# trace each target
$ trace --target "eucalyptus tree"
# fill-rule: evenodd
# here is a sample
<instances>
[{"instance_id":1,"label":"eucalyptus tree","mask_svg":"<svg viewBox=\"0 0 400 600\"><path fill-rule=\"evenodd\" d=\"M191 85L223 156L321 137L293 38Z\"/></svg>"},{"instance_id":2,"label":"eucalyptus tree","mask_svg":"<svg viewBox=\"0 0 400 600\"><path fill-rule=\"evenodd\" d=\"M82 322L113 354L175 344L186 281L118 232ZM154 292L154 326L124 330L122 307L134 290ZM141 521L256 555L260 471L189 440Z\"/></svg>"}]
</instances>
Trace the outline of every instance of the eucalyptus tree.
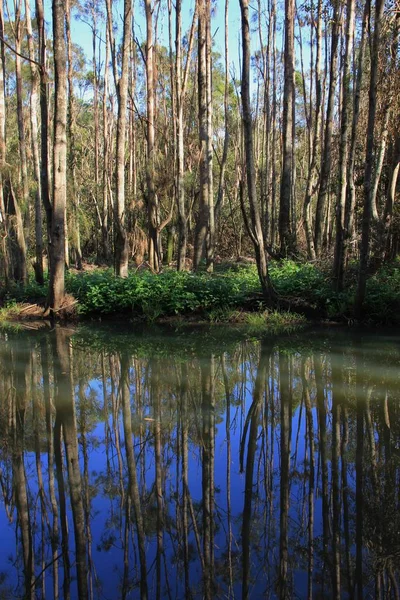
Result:
<instances>
[{"instance_id":1,"label":"eucalyptus tree","mask_svg":"<svg viewBox=\"0 0 400 600\"><path fill-rule=\"evenodd\" d=\"M358 282L356 301L355 306L357 315L360 316L362 311L365 297L369 263L370 251L370 235L371 223L373 212L373 180L375 133L375 126L377 107L377 82L379 63L379 51L381 42L382 28L382 22L384 10L384 0L376 0L375 7L375 19L371 51L371 59L370 76L368 98L368 110L367 139L365 160L364 183L363 211L362 220L362 233Z\"/></svg>"},{"instance_id":2,"label":"eucalyptus tree","mask_svg":"<svg viewBox=\"0 0 400 600\"><path fill-rule=\"evenodd\" d=\"M131 28L133 11L132 0L124 0L123 7L123 30L121 54L121 67L119 72L117 66L117 61L113 28L113 21L112 0L106 0L107 20L107 27L111 48L114 80L117 93L118 114L117 119L116 162L116 197L114 203L114 227L115 235L114 262L116 276L127 277L128 269L129 247L126 226L125 191L125 176L126 114L128 95L128 82Z\"/></svg>"},{"instance_id":3,"label":"eucalyptus tree","mask_svg":"<svg viewBox=\"0 0 400 600\"><path fill-rule=\"evenodd\" d=\"M341 131L339 149L339 182L337 194L336 215L336 235L334 265L334 275L336 288L339 290L343 287L344 267L344 247L345 225L345 206L348 182L347 178L348 172L347 168L348 160L348 144L350 113L350 96L351 92L350 81L350 64L353 48L355 16L355 0L348 0L346 10L346 35L345 52L343 60L342 87L343 87L342 98L341 125Z\"/></svg>"},{"instance_id":4,"label":"eucalyptus tree","mask_svg":"<svg viewBox=\"0 0 400 600\"><path fill-rule=\"evenodd\" d=\"M212 163L212 150L210 151L212 144L210 137L209 96L209 55L209 47L210 39L208 33L210 17L210 4L208 0L199 0L198 5L198 99L199 125L199 207L196 225L194 245L194 268L198 269L206 249L207 237L210 232L210 223L211 205L210 192L212 188L210 161Z\"/></svg>"},{"instance_id":5,"label":"eucalyptus tree","mask_svg":"<svg viewBox=\"0 0 400 600\"><path fill-rule=\"evenodd\" d=\"M191 56L193 48L195 27L198 2L196 0L194 13L190 31L186 62L183 70L182 49L182 18L181 14L182 6L182 0L177 0L175 9L176 11L176 39L175 43L176 49L175 69L176 103L177 116L176 121L177 153L177 175L176 179L177 195L178 219L178 233L179 237L177 266L178 270L183 270L185 266L188 231L185 198L184 163L184 103L186 94Z\"/></svg>"},{"instance_id":6,"label":"eucalyptus tree","mask_svg":"<svg viewBox=\"0 0 400 600\"><path fill-rule=\"evenodd\" d=\"M281 252L283 256L294 253L295 247L295 233L292 229L290 216L293 209L294 200L293 196L294 192L294 175L295 165L294 146L295 142L294 135L295 107L294 62L294 34L295 0L285 0L285 32L283 110L282 121L283 148L281 185L279 219L279 228Z\"/></svg>"},{"instance_id":7,"label":"eucalyptus tree","mask_svg":"<svg viewBox=\"0 0 400 600\"><path fill-rule=\"evenodd\" d=\"M261 285L265 298L270 301L274 299L274 292L270 281L266 254L260 216L260 212L256 193L252 121L250 97L250 37L249 4L248 0L240 0L242 31L242 86L241 93L242 99L244 142L246 163L247 185L250 213L250 222L246 219L247 229L253 243L256 257L258 273ZM241 187L241 197L243 212L245 216L243 193L243 184Z\"/></svg>"},{"instance_id":8,"label":"eucalyptus tree","mask_svg":"<svg viewBox=\"0 0 400 600\"><path fill-rule=\"evenodd\" d=\"M30 119L31 129L31 139L33 166L35 184L36 188L35 193L35 260L34 267L36 280L39 284L43 284L44 280L43 273L43 249L42 204L42 196L40 174L39 140L38 131L38 121L37 117L38 107L39 83L39 70L40 64L36 61L36 57L33 36L30 4L30 0L25 0L25 17L27 34L29 58L31 73Z\"/></svg>"},{"instance_id":9,"label":"eucalyptus tree","mask_svg":"<svg viewBox=\"0 0 400 600\"><path fill-rule=\"evenodd\" d=\"M323 151L322 155L321 170L315 220L314 241L316 256L320 256L322 251L326 213L329 181L331 175L334 123L335 95L338 73L337 63L338 61L338 50L340 35L340 26L341 4L338 0L334 0L333 5L332 26L329 73L329 85L327 105L325 120L325 130Z\"/></svg>"},{"instance_id":10,"label":"eucalyptus tree","mask_svg":"<svg viewBox=\"0 0 400 600\"><path fill-rule=\"evenodd\" d=\"M64 297L65 291L65 226L66 196L67 188L66 184L67 150L66 128L67 124L67 75L65 29L65 3L61 0L54 0L52 6L53 30L53 47L55 84L54 93L54 112L55 116L54 123L53 155L52 159L53 167L52 213L51 217L50 274L48 306L54 315L59 309Z\"/></svg>"},{"instance_id":11,"label":"eucalyptus tree","mask_svg":"<svg viewBox=\"0 0 400 600\"><path fill-rule=\"evenodd\" d=\"M154 78L154 71L155 53L153 35L153 22L154 2L151 0L145 0L146 30L146 110L147 128L146 126L147 144L146 171L148 222L148 255L149 263L153 270L158 271L160 267L161 258L159 234L159 209L157 196L155 186L154 162L155 158L155 101Z\"/></svg>"},{"instance_id":12,"label":"eucalyptus tree","mask_svg":"<svg viewBox=\"0 0 400 600\"><path fill-rule=\"evenodd\" d=\"M3 3L0 2L0 91L0 221L1 243L1 248L3 267L4 279L7 284L9 273L9 257L7 240L8 234L8 222L3 185L4 181L4 177L3 173L6 160L6 117L5 94L5 88L4 84L5 76L4 29L4 22Z\"/></svg>"}]
</instances>

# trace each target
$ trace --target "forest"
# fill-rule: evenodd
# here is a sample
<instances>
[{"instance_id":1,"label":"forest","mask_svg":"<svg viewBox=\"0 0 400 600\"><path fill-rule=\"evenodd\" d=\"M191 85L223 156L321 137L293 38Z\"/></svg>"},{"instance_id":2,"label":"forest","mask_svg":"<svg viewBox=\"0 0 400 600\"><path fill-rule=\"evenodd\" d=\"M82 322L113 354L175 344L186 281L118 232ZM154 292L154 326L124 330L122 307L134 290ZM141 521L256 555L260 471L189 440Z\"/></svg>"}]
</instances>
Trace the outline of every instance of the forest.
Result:
<instances>
[{"instance_id":1,"label":"forest","mask_svg":"<svg viewBox=\"0 0 400 600\"><path fill-rule=\"evenodd\" d=\"M0 3L0 264L3 299L46 296L46 307L54 315L62 308L66 296L91 285L99 299L93 310L106 303L99 290L119 289L118 294L134 296L141 285L158 288L164 280L187 284L187 271L194 272L190 285L210 287L224 268L226 279L252 277L252 287L269 307L277 306L287 287L279 285L279 272L292 269L291 293L301 305L312 288L326 303L335 298L336 311L362 317L369 295L377 302L381 284L390 298L382 312L397 312L400 294L398 263L400 218L397 205L400 152L399 8L395 0L311 0L301 3L294 0L230 0L137 0L54 0L48 4L40 0L6 0ZM296 291L296 280L305 276L308 283ZM182 310L177 300L174 312Z\"/></svg>"}]
</instances>

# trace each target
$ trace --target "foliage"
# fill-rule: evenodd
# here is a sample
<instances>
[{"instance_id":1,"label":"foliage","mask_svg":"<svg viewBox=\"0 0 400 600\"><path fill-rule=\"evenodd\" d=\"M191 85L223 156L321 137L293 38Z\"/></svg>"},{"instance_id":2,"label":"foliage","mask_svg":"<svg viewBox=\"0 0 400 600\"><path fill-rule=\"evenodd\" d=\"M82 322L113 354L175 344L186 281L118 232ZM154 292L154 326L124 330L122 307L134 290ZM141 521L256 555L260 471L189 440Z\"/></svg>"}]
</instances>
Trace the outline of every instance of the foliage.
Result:
<instances>
[{"instance_id":1,"label":"foliage","mask_svg":"<svg viewBox=\"0 0 400 600\"><path fill-rule=\"evenodd\" d=\"M111 269L80 273L68 272L66 279L66 291L78 301L78 312L84 316L109 316L129 313L148 322L171 316L190 316L216 323L224 322L243 323L261 327L291 326L300 322L295 301L292 311L266 311L262 300L257 272L255 265L222 264L215 274L180 272L167 270L158 275L148 272L132 272L127 279L116 278ZM320 318L352 322L356 279L341 294L333 290L328 274L308 263L300 264L288 260L271 263L270 268L272 282L279 297L291 301L299 300L313 307ZM400 271L397 264L381 268L368 282L364 321L368 323L400 324ZM27 286L15 284L0 290L0 303L7 306L16 302L43 302L47 294L47 285L40 286L32 280ZM242 314L243 309L248 311L250 306L251 313Z\"/></svg>"}]
</instances>

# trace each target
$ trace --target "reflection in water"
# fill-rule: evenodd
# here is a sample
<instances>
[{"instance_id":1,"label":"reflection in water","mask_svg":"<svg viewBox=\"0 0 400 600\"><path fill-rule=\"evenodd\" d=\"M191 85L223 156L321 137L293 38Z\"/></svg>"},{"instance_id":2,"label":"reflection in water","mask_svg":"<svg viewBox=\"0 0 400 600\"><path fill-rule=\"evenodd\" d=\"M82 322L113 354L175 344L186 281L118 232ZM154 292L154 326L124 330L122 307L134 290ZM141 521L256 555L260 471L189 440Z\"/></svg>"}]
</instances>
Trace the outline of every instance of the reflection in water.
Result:
<instances>
[{"instance_id":1,"label":"reflection in water","mask_svg":"<svg viewBox=\"0 0 400 600\"><path fill-rule=\"evenodd\" d=\"M112 335L102 342L99 336L58 329L50 333L0 333L0 525L2 533L0 556L0 598L52 598L355 598L399 599L400 535L400 427L399 378L400 348L397 337L356 339L335 334L335 338L270 339L210 344L187 335L179 341L131 337L129 345Z\"/></svg>"}]
</instances>

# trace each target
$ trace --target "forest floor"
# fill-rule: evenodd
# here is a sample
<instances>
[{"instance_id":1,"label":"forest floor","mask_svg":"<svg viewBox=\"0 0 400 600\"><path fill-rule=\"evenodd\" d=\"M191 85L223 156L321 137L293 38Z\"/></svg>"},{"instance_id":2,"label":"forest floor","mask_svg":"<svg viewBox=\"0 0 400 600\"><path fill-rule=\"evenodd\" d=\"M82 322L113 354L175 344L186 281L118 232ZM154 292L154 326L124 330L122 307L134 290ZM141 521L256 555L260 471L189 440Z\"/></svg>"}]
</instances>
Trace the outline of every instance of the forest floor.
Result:
<instances>
[{"instance_id":1,"label":"forest floor","mask_svg":"<svg viewBox=\"0 0 400 600\"><path fill-rule=\"evenodd\" d=\"M147 269L133 269L127 279L115 278L111 269L85 265L83 272L72 269L66 273L66 300L59 314L64 322L86 319L124 318L132 321L174 323L184 322L197 323L243 323L257 327L280 328L293 328L308 322L337 322L351 324L355 322L353 310L357 275L356 264L348 270L345 289L340 292L334 290L329 273L309 263L301 264L288 260L270 263L270 277L278 298L273 306L268 306L262 296L256 268L254 264L224 263L217 266L213 275L206 272L178 272L168 268L156 275ZM384 267L369 278L362 322L368 324L400 325L400 275L399 262ZM47 284L40 286L32 280L28 285L0 286L0 321L35 320L45 318Z\"/></svg>"}]
</instances>

